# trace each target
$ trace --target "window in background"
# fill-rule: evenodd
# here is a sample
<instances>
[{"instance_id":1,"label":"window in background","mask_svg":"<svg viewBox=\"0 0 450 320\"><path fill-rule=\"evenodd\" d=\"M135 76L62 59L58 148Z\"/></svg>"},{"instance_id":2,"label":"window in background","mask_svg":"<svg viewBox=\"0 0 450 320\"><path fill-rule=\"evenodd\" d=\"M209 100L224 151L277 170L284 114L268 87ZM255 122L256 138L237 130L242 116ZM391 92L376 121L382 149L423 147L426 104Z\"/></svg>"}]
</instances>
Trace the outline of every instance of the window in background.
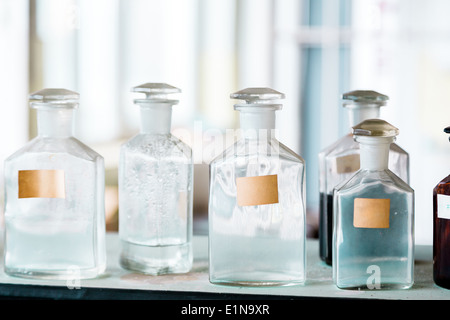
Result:
<instances>
[{"instance_id":1,"label":"window in background","mask_svg":"<svg viewBox=\"0 0 450 320\"><path fill-rule=\"evenodd\" d=\"M448 89L450 72L450 22L445 16L450 4L444 0L421 1L397 0L370 0L366 1L344 0L303 0L296 2L296 9L300 16L294 28L276 28L274 46L276 53L282 38L284 42L296 43L300 53L284 60L274 59L274 71L280 65L293 65L298 72L299 105L301 113L299 153L305 158L307 171L307 203L310 222L313 226L317 224L318 198L318 176L317 153L349 131L347 117L340 100L342 92L358 89L376 90L391 97L388 106L382 109L381 116L399 128L400 134L397 142L410 154L411 186L415 189L416 243L430 244L432 237L432 188L448 171L449 145L442 129L450 123L450 98Z\"/></svg>"},{"instance_id":2,"label":"window in background","mask_svg":"<svg viewBox=\"0 0 450 320\"><path fill-rule=\"evenodd\" d=\"M376 90L391 97L388 105L381 110L381 116L401 130L397 141L410 155L411 186L415 191L416 243L430 244L432 240L432 188L448 173L449 146L443 128L450 124L450 93L448 89L450 77L450 22L444 14L450 9L450 3L444 0L420 1L401 0L335 1L330 0L312 1L304 0L303 17L308 17L299 26L299 45L303 47L301 79L299 86L302 91L302 152L306 157L309 177L307 181L309 209L314 212L317 207L317 182L316 153L347 132L346 116L340 102L340 95L346 90L365 89Z\"/></svg>"},{"instance_id":3,"label":"window in background","mask_svg":"<svg viewBox=\"0 0 450 320\"><path fill-rule=\"evenodd\" d=\"M2 0L0 3L0 44L2 49L0 51L0 94L1 98L0 115L0 175L3 176L3 161L25 143L28 139L28 103L27 99L28 91L28 81L29 77L28 68L28 56L29 40L28 36L29 18L29 5L27 0ZM0 179L0 186L1 190L0 195L1 203L3 203L3 179ZM0 207L0 225L3 225L3 204Z\"/></svg>"},{"instance_id":4,"label":"window in background","mask_svg":"<svg viewBox=\"0 0 450 320\"><path fill-rule=\"evenodd\" d=\"M318 176L319 172L318 161L318 154L321 150L335 141L339 137L348 132L347 121L345 111L341 106L340 95L349 88L349 72L350 44L347 37L350 24L351 1L345 0L304 0L300 2L301 16L297 23L296 38L299 53L299 74L298 89L301 93L300 103L301 107L301 144L300 153L306 161L307 207L311 228L311 235L317 235L319 196Z\"/></svg>"},{"instance_id":5,"label":"window in background","mask_svg":"<svg viewBox=\"0 0 450 320\"><path fill-rule=\"evenodd\" d=\"M27 113L28 103L27 99L28 89L28 46L29 7L27 1L4 0L0 2L0 41L3 48L0 52L0 91L2 99L1 104L0 129L1 137L0 158L2 164L4 159L8 156L28 140L28 122ZM3 166L0 166L0 172L3 173Z\"/></svg>"},{"instance_id":6,"label":"window in background","mask_svg":"<svg viewBox=\"0 0 450 320\"><path fill-rule=\"evenodd\" d=\"M442 130L450 122L450 44L450 23L446 16L450 6L447 0L338 0L166 0L95 0L2 0L0 4L0 40L7 45L0 55L0 63L5 71L0 76L4 100L4 131L10 138L3 142L5 155L17 149L29 137L25 129L30 125L30 137L35 134L33 113L28 124L27 94L44 87L66 87L80 92L82 98L77 121L77 135L105 156L108 186L115 187L119 145L138 130L139 111L133 103L134 95L129 91L132 86L151 81L166 82L181 88L180 104L174 108L174 131L193 146L196 161L194 198L197 212L207 213L208 163L217 150L206 149L208 145L215 143L212 136L223 142L227 130L238 125L229 93L249 86L268 86L285 93L284 108L277 114L277 127L280 141L305 158L307 171L307 197L308 219L313 228L317 223L318 199L318 152L349 131L346 116L340 100L342 92L357 89L376 90L391 97L388 106L382 109L382 116L400 129L399 143L411 156L411 185L416 192L416 242L430 244L432 231L431 189L448 171L449 144Z\"/></svg>"},{"instance_id":7,"label":"window in background","mask_svg":"<svg viewBox=\"0 0 450 320\"><path fill-rule=\"evenodd\" d=\"M352 21L353 21L351 72L351 82L353 87L369 87L384 93L390 97L389 105L381 112L385 119L401 129L397 141L410 155L410 165L411 185L415 192L415 209L416 243L432 244L432 189L444 176L449 174L449 162L450 148L447 137L442 131L450 122L450 32L450 21L446 14L450 9L450 2L443 0L420 1L416 0L392 0L388 1L373 0L369 1L353 1Z\"/></svg>"},{"instance_id":8,"label":"window in background","mask_svg":"<svg viewBox=\"0 0 450 320\"><path fill-rule=\"evenodd\" d=\"M229 98L230 93L249 86L274 86L292 99L282 121L295 131L285 130L283 134L290 137L291 141L298 141L299 119L296 114L298 107L295 96L298 91L298 81L286 82L277 72L279 87L273 80L273 38L274 2L270 0L237 1L223 0L135 0L131 1L111 0L31 0L31 91L46 87L65 87L79 92L81 96L78 118L77 136L104 156L107 173L107 191L116 187L118 153L120 144L137 132L139 124L139 109L132 103L136 95L130 92L131 87L147 82L166 82L182 89L180 104L174 107L173 118L173 131L193 147L195 164L195 181L194 204L195 210L203 215L207 213L208 189L208 162L226 147L226 130L237 127L237 116L233 108L234 101ZM208 144L222 142L208 154ZM291 65L283 67L298 75ZM292 21L293 14L285 10ZM31 135L35 135L35 128L31 127ZM213 132L216 140L210 139Z\"/></svg>"}]
</instances>

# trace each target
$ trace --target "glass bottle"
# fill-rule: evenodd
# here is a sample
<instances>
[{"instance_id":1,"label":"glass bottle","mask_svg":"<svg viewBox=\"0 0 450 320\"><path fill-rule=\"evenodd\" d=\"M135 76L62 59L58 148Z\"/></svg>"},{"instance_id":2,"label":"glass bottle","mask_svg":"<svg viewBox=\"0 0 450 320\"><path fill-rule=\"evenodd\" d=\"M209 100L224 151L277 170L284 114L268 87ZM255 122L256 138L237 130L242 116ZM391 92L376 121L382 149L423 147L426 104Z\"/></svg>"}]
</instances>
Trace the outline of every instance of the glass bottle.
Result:
<instances>
[{"instance_id":1,"label":"glass bottle","mask_svg":"<svg viewBox=\"0 0 450 320\"><path fill-rule=\"evenodd\" d=\"M68 90L49 88L30 94L30 106L37 110L37 122L38 134L22 148L6 159L4 164L5 182L5 241L4 264L6 273L15 276L54 279L92 278L102 273L106 266L105 236L104 181L104 161L100 155L73 137L74 110L78 107L79 94Z\"/></svg>"},{"instance_id":2,"label":"glass bottle","mask_svg":"<svg viewBox=\"0 0 450 320\"><path fill-rule=\"evenodd\" d=\"M245 103L235 104L234 109L240 112L240 138L210 163L209 232L209 269L210 283L249 286L270 286L300 284L305 281L305 165L304 160L277 140L275 136L275 112L283 107L275 101L284 98L284 94L268 88L248 88L230 95L232 98L245 100Z\"/></svg>"},{"instance_id":3,"label":"glass bottle","mask_svg":"<svg viewBox=\"0 0 450 320\"><path fill-rule=\"evenodd\" d=\"M354 140L351 132L350 132L320 152L318 156L319 160L319 191L320 195L319 214L319 250L320 258L328 265L332 265L333 211L333 190L340 183L350 178L360 167L360 145ZM348 111L348 116L350 127L354 126L363 121L369 119L379 118L380 114L380 107L385 106L389 97L374 91L357 90L348 92L343 94L343 105ZM409 184L409 155L395 142L390 145L389 160L389 169Z\"/></svg>"},{"instance_id":4,"label":"glass bottle","mask_svg":"<svg viewBox=\"0 0 450 320\"><path fill-rule=\"evenodd\" d=\"M449 175L437 184L437 185L433 190L433 247L433 279L436 284L444 288L450 289L450 254L449 250L450 232L450 175ZM444 129L444 132L450 133L450 126Z\"/></svg>"},{"instance_id":5,"label":"glass bottle","mask_svg":"<svg viewBox=\"0 0 450 320\"><path fill-rule=\"evenodd\" d=\"M132 91L146 94L145 98L133 101L140 106L141 126L139 133L122 145L120 152L119 175L119 232L121 243L120 263L123 268L152 275L187 272L191 269L193 258L192 247L193 169L192 152L189 146L170 133L171 125L172 106L179 101L168 99L167 95L180 92L178 88L162 83L147 83L133 88Z\"/></svg>"},{"instance_id":6,"label":"glass bottle","mask_svg":"<svg viewBox=\"0 0 450 320\"><path fill-rule=\"evenodd\" d=\"M334 194L334 208L333 271L333 278L337 287L345 289L405 289L411 287L413 283L414 245L414 192L409 185L388 169L389 153L389 147L398 134L398 129L383 120L377 119L369 119L353 127L353 134L356 141L360 143L361 167L355 175L336 187Z\"/></svg>"}]
</instances>

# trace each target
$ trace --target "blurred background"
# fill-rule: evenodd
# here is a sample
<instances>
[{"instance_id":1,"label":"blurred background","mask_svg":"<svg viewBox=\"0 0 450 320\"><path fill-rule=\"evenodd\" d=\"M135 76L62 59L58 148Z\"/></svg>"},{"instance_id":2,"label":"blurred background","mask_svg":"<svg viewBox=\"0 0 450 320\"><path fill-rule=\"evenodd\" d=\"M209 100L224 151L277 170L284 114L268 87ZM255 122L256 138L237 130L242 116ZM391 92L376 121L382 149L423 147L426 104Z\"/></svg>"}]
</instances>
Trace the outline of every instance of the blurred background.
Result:
<instances>
[{"instance_id":1,"label":"blurred background","mask_svg":"<svg viewBox=\"0 0 450 320\"><path fill-rule=\"evenodd\" d=\"M211 142L212 133L226 134L227 129L238 128L239 122L229 93L248 87L271 87L286 94L283 110L277 113L278 138L305 159L307 170L307 206L308 236L317 237L318 210L319 202L317 153L349 131L346 112L341 105L340 97L343 92L358 89L376 90L391 97L387 107L382 108L381 116L401 130L397 141L410 155L411 185L416 193L416 244L432 244L432 188L449 173L450 144L442 129L450 124L450 0L282 0L0 0L0 162L36 135L35 116L28 106L28 93L47 87L61 87L80 92L81 98L77 119L76 137L104 156L106 167L107 230L117 230L117 164L120 145L139 130L139 112L129 88L148 82L165 82L182 89L179 103L173 110L173 132L193 146L195 166L194 217L196 234L207 234L208 164L216 151L203 147Z\"/></svg>"}]
</instances>

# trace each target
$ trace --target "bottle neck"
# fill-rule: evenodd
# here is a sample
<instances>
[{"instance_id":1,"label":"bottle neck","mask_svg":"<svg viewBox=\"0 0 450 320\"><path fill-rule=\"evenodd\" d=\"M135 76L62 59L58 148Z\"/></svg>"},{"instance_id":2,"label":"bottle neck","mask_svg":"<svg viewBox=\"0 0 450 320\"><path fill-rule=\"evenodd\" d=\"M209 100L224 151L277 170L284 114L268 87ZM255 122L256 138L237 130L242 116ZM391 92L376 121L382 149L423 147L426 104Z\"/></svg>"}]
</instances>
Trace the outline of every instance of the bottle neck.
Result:
<instances>
[{"instance_id":1,"label":"bottle neck","mask_svg":"<svg viewBox=\"0 0 450 320\"><path fill-rule=\"evenodd\" d=\"M350 106L352 107L348 107L348 112L350 128L360 123L365 120L379 118L380 114L380 107L378 106Z\"/></svg>"},{"instance_id":2,"label":"bottle neck","mask_svg":"<svg viewBox=\"0 0 450 320\"><path fill-rule=\"evenodd\" d=\"M268 139L274 136L275 128L275 110L259 110L255 111L251 110L240 110L240 126L242 133L243 137L249 139Z\"/></svg>"},{"instance_id":3,"label":"bottle neck","mask_svg":"<svg viewBox=\"0 0 450 320\"><path fill-rule=\"evenodd\" d=\"M360 143L360 165L361 169L372 170L384 170L388 169L389 159L389 151L391 143L393 143L395 138L393 137L369 137L357 136L356 141Z\"/></svg>"},{"instance_id":4,"label":"bottle neck","mask_svg":"<svg viewBox=\"0 0 450 320\"><path fill-rule=\"evenodd\" d=\"M73 136L74 118L74 109L69 108L65 109L37 109L37 122L38 136L44 137L61 138Z\"/></svg>"},{"instance_id":5,"label":"bottle neck","mask_svg":"<svg viewBox=\"0 0 450 320\"><path fill-rule=\"evenodd\" d=\"M171 129L172 106L165 103L153 103L151 104L142 105L140 110L141 114L141 125L140 132L144 134L169 134Z\"/></svg>"}]
</instances>

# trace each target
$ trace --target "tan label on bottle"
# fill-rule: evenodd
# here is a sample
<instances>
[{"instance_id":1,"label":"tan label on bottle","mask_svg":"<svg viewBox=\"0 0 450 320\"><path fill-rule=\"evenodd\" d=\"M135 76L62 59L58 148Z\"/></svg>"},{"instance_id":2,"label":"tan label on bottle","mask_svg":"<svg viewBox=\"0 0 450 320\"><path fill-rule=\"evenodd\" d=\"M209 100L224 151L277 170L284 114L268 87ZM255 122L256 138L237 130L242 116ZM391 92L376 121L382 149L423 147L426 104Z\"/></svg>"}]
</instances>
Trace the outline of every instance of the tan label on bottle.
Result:
<instances>
[{"instance_id":1,"label":"tan label on bottle","mask_svg":"<svg viewBox=\"0 0 450 320\"><path fill-rule=\"evenodd\" d=\"M390 201L390 199L377 199L359 198L355 198L354 203L354 216L353 223L354 227L361 228L389 228Z\"/></svg>"},{"instance_id":2,"label":"tan label on bottle","mask_svg":"<svg viewBox=\"0 0 450 320\"><path fill-rule=\"evenodd\" d=\"M278 188L277 175L269 175L265 176L243 177L236 178L237 197L237 201L239 206L251 206L278 203Z\"/></svg>"},{"instance_id":3,"label":"tan label on bottle","mask_svg":"<svg viewBox=\"0 0 450 320\"><path fill-rule=\"evenodd\" d=\"M351 154L353 155L349 155L336 158L336 172L340 174L343 173L347 173L356 172L360 167L360 155L358 154Z\"/></svg>"},{"instance_id":4,"label":"tan label on bottle","mask_svg":"<svg viewBox=\"0 0 450 320\"><path fill-rule=\"evenodd\" d=\"M18 198L65 198L65 176L63 170L22 170L18 172L18 187L19 191Z\"/></svg>"}]
</instances>

